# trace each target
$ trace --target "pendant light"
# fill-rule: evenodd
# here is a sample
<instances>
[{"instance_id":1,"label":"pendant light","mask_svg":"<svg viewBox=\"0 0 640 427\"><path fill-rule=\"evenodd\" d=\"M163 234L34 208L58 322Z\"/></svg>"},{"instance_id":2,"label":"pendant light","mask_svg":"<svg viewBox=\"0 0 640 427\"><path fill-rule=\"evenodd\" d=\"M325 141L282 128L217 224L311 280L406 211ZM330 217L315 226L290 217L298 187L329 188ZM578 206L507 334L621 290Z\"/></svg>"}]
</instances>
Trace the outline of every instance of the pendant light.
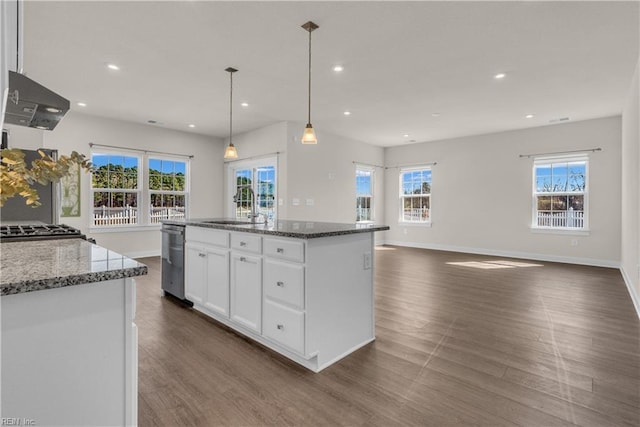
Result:
<instances>
[{"instance_id":1,"label":"pendant light","mask_svg":"<svg viewBox=\"0 0 640 427\"><path fill-rule=\"evenodd\" d=\"M238 158L238 154L236 148L232 142L232 123L233 89L233 73L237 72L238 70L234 68L230 67L224 70L229 72L230 78L230 109L229 140L229 144L226 148L224 156L224 159L234 159Z\"/></svg>"},{"instance_id":2,"label":"pendant light","mask_svg":"<svg viewBox=\"0 0 640 427\"><path fill-rule=\"evenodd\" d=\"M313 127L311 123L311 32L320 27L311 21L309 21L301 26L309 33L309 55L308 78L308 120L301 140L302 144L317 144L317 139Z\"/></svg>"}]
</instances>

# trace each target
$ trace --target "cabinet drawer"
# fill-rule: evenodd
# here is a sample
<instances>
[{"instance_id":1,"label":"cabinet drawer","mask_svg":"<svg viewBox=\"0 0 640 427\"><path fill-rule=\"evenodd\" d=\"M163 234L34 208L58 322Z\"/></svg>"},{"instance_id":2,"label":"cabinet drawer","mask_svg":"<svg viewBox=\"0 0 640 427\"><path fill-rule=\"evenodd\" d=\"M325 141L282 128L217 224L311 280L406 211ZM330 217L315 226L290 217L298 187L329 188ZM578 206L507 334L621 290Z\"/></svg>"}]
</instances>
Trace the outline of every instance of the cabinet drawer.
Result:
<instances>
[{"instance_id":1,"label":"cabinet drawer","mask_svg":"<svg viewBox=\"0 0 640 427\"><path fill-rule=\"evenodd\" d=\"M264 266L264 276L263 288L265 296L279 300L300 309L304 309L304 266L297 264L293 264L275 261L266 259Z\"/></svg>"},{"instance_id":2,"label":"cabinet drawer","mask_svg":"<svg viewBox=\"0 0 640 427\"><path fill-rule=\"evenodd\" d=\"M264 238L264 253L268 256L298 262L304 262L304 245L303 241L278 239Z\"/></svg>"},{"instance_id":3,"label":"cabinet drawer","mask_svg":"<svg viewBox=\"0 0 640 427\"><path fill-rule=\"evenodd\" d=\"M301 354L304 354L304 313L275 303L265 299L264 308L263 333L265 336L282 345Z\"/></svg>"},{"instance_id":4,"label":"cabinet drawer","mask_svg":"<svg viewBox=\"0 0 640 427\"><path fill-rule=\"evenodd\" d=\"M261 237L257 235L253 235L248 233L237 233L233 232L235 233L231 233L231 248L237 250L253 253L259 254L262 252Z\"/></svg>"},{"instance_id":5,"label":"cabinet drawer","mask_svg":"<svg viewBox=\"0 0 640 427\"><path fill-rule=\"evenodd\" d=\"M229 232L227 231L220 230L203 227L191 226L186 226L185 240L188 242L199 242L211 245L229 248Z\"/></svg>"}]
</instances>

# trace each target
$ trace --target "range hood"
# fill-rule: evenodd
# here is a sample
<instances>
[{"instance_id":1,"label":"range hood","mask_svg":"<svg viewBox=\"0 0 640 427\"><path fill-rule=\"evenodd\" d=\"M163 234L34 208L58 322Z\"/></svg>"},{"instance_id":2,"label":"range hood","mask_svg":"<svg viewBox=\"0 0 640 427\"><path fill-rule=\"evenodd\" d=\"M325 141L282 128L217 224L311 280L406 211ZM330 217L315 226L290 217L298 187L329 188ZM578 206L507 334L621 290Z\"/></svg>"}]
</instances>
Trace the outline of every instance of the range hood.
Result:
<instances>
[{"instance_id":1,"label":"range hood","mask_svg":"<svg viewBox=\"0 0 640 427\"><path fill-rule=\"evenodd\" d=\"M27 77L17 72L9 71L9 92L6 104L5 123L16 125L29 127L46 130L53 130L65 114L70 108L70 102L66 99Z\"/></svg>"}]
</instances>

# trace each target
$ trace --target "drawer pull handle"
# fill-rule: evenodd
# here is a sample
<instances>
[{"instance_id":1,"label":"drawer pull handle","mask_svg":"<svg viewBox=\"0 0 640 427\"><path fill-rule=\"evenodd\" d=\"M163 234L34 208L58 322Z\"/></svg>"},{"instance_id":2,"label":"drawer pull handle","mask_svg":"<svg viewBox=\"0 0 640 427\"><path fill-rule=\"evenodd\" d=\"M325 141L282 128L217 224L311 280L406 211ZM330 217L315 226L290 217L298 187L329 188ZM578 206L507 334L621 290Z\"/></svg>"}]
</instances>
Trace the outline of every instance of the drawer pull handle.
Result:
<instances>
[{"instance_id":1,"label":"drawer pull handle","mask_svg":"<svg viewBox=\"0 0 640 427\"><path fill-rule=\"evenodd\" d=\"M277 248L277 253L284 253L284 249L282 248Z\"/></svg>"},{"instance_id":2,"label":"drawer pull handle","mask_svg":"<svg viewBox=\"0 0 640 427\"><path fill-rule=\"evenodd\" d=\"M240 261L242 262L246 262L247 261L246 257L240 257Z\"/></svg>"},{"instance_id":3,"label":"drawer pull handle","mask_svg":"<svg viewBox=\"0 0 640 427\"><path fill-rule=\"evenodd\" d=\"M243 241L241 241L240 244L240 246L244 246L243 247L247 245L247 243Z\"/></svg>"},{"instance_id":4,"label":"drawer pull handle","mask_svg":"<svg viewBox=\"0 0 640 427\"><path fill-rule=\"evenodd\" d=\"M284 330L284 325L282 324L278 324L277 327L278 330Z\"/></svg>"},{"instance_id":5,"label":"drawer pull handle","mask_svg":"<svg viewBox=\"0 0 640 427\"><path fill-rule=\"evenodd\" d=\"M199 257L203 257L207 256L203 253L199 253L199 255L198 253Z\"/></svg>"},{"instance_id":6,"label":"drawer pull handle","mask_svg":"<svg viewBox=\"0 0 640 427\"><path fill-rule=\"evenodd\" d=\"M278 281L277 284L278 287L284 287L284 282L280 281Z\"/></svg>"}]
</instances>

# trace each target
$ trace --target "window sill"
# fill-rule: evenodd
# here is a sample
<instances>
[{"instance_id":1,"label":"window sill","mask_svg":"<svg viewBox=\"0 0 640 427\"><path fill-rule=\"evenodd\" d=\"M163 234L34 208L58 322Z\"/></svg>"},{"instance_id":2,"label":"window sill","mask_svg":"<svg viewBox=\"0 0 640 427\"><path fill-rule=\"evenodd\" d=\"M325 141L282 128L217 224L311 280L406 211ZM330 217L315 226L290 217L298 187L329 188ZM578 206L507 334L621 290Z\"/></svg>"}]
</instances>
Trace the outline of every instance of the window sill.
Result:
<instances>
[{"instance_id":1,"label":"window sill","mask_svg":"<svg viewBox=\"0 0 640 427\"><path fill-rule=\"evenodd\" d=\"M531 226L531 233L544 234L566 235L583 236L590 236L590 229L579 229L557 228L553 228L537 227Z\"/></svg>"},{"instance_id":2,"label":"window sill","mask_svg":"<svg viewBox=\"0 0 640 427\"><path fill-rule=\"evenodd\" d=\"M424 227L431 228L432 226L432 222L407 222L399 221L397 226L406 227L404 226L413 227Z\"/></svg>"},{"instance_id":3,"label":"window sill","mask_svg":"<svg viewBox=\"0 0 640 427\"><path fill-rule=\"evenodd\" d=\"M96 226L89 227L89 233L92 234L110 233L127 232L137 232L146 231L161 230L161 224L151 224L149 225L133 225L111 226L96 227Z\"/></svg>"}]
</instances>

